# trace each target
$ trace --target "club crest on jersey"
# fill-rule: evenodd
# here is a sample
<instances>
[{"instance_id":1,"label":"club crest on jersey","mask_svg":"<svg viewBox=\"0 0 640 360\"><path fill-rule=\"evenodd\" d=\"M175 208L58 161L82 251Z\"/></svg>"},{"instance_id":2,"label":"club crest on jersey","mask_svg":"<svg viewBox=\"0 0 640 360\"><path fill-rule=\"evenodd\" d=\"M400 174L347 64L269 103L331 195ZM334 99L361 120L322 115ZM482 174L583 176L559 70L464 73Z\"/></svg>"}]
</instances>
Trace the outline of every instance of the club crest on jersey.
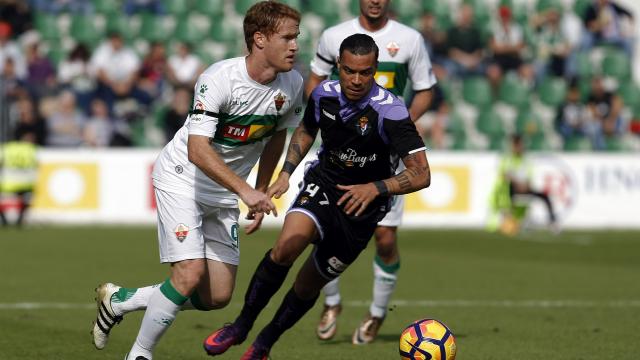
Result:
<instances>
[{"instance_id":1,"label":"club crest on jersey","mask_svg":"<svg viewBox=\"0 0 640 360\"><path fill-rule=\"evenodd\" d=\"M188 235L189 231L189 227L184 224L180 223L181 224L178 224L174 232L175 232L176 238L181 242L185 240Z\"/></svg>"},{"instance_id":2,"label":"club crest on jersey","mask_svg":"<svg viewBox=\"0 0 640 360\"><path fill-rule=\"evenodd\" d=\"M395 57L395 56L398 52L400 48L399 48L398 44L392 41L386 47L386 48L388 52L391 57Z\"/></svg>"},{"instance_id":3,"label":"club crest on jersey","mask_svg":"<svg viewBox=\"0 0 640 360\"><path fill-rule=\"evenodd\" d=\"M305 196L302 196L299 201L299 205L303 205L307 203L309 201L309 197Z\"/></svg>"},{"instance_id":4,"label":"club crest on jersey","mask_svg":"<svg viewBox=\"0 0 640 360\"><path fill-rule=\"evenodd\" d=\"M278 93L274 98L275 108L276 106L277 111L280 111L282 108L285 102L286 98L282 93Z\"/></svg>"},{"instance_id":5,"label":"club crest on jersey","mask_svg":"<svg viewBox=\"0 0 640 360\"><path fill-rule=\"evenodd\" d=\"M361 133L361 135L365 135L366 132L368 128L368 119L365 115L358 120L358 125L360 129Z\"/></svg>"}]
</instances>

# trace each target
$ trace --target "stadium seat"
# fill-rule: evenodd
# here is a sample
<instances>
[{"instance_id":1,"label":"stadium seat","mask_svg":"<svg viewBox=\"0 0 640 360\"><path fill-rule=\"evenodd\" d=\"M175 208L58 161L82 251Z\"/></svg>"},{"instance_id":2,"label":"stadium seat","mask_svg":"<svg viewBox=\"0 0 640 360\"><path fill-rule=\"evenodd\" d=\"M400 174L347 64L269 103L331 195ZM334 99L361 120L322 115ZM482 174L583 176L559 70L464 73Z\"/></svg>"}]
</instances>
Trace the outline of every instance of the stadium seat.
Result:
<instances>
[{"instance_id":1,"label":"stadium seat","mask_svg":"<svg viewBox=\"0 0 640 360\"><path fill-rule=\"evenodd\" d=\"M493 108L486 108L479 113L475 123L478 130L487 136L489 142L488 146L489 150L500 151L504 149L504 143L506 132L504 128L504 123L502 118L497 114Z\"/></svg>"},{"instance_id":2,"label":"stadium seat","mask_svg":"<svg viewBox=\"0 0 640 360\"><path fill-rule=\"evenodd\" d=\"M421 14L420 3L416 0L395 0L391 2L391 6L393 10L402 23L411 23Z\"/></svg>"},{"instance_id":3,"label":"stadium seat","mask_svg":"<svg viewBox=\"0 0 640 360\"><path fill-rule=\"evenodd\" d=\"M217 21L220 17L224 15L224 4L225 4L224 0L196 0L195 9L197 9L197 12L208 16L212 18L211 21Z\"/></svg>"},{"instance_id":4,"label":"stadium seat","mask_svg":"<svg viewBox=\"0 0 640 360\"><path fill-rule=\"evenodd\" d=\"M300 0L280 0L280 2L284 3L293 8L301 12L303 11L302 6L302 1Z\"/></svg>"},{"instance_id":5,"label":"stadium seat","mask_svg":"<svg viewBox=\"0 0 640 360\"><path fill-rule=\"evenodd\" d=\"M467 147L467 135L463 118L455 111L450 114L450 117L447 129L451 136L452 141L451 148L455 150L465 150Z\"/></svg>"},{"instance_id":6,"label":"stadium seat","mask_svg":"<svg viewBox=\"0 0 640 360\"><path fill-rule=\"evenodd\" d=\"M628 108L633 109L637 108L640 103L640 87L631 80L623 82L620 86L618 91L624 102L624 105Z\"/></svg>"},{"instance_id":7,"label":"stadium seat","mask_svg":"<svg viewBox=\"0 0 640 360\"><path fill-rule=\"evenodd\" d=\"M210 35L213 40L217 42L228 44L236 43L238 41L242 41L244 44L244 39L240 35L235 27L230 22L227 18L225 18L218 21L212 21L210 29Z\"/></svg>"},{"instance_id":8,"label":"stadium seat","mask_svg":"<svg viewBox=\"0 0 640 360\"><path fill-rule=\"evenodd\" d=\"M592 148L590 142L587 138L580 136L574 136L565 139L564 144L564 151L590 151Z\"/></svg>"},{"instance_id":9,"label":"stadium seat","mask_svg":"<svg viewBox=\"0 0 640 360\"><path fill-rule=\"evenodd\" d=\"M147 13L143 13L141 16L141 22L139 31L138 35L145 40L150 41L162 41L166 40L168 35L164 23L164 18L165 17Z\"/></svg>"},{"instance_id":10,"label":"stadium seat","mask_svg":"<svg viewBox=\"0 0 640 360\"><path fill-rule=\"evenodd\" d=\"M578 77L583 78L590 78L594 74L592 65L589 53L585 52L579 52L576 56L576 64L577 68L576 70Z\"/></svg>"},{"instance_id":11,"label":"stadium seat","mask_svg":"<svg viewBox=\"0 0 640 360\"><path fill-rule=\"evenodd\" d=\"M163 0L164 9L168 12L167 13L176 17L181 17L189 11L190 5L189 0Z\"/></svg>"},{"instance_id":12,"label":"stadium seat","mask_svg":"<svg viewBox=\"0 0 640 360\"><path fill-rule=\"evenodd\" d=\"M537 0L535 7L536 12L542 12L548 10L552 8L561 9L562 5L559 0Z\"/></svg>"},{"instance_id":13,"label":"stadium seat","mask_svg":"<svg viewBox=\"0 0 640 360\"><path fill-rule=\"evenodd\" d=\"M631 71L630 59L627 56L622 50L614 49L608 49L603 60L602 65L602 71L605 76L612 77L620 81L628 79L630 75Z\"/></svg>"},{"instance_id":14,"label":"stadium seat","mask_svg":"<svg viewBox=\"0 0 640 360\"><path fill-rule=\"evenodd\" d=\"M93 0L93 5L96 13L102 14L106 16L114 14L117 14L121 12L120 2L112 0Z\"/></svg>"},{"instance_id":15,"label":"stadium seat","mask_svg":"<svg viewBox=\"0 0 640 360\"><path fill-rule=\"evenodd\" d=\"M253 5L259 1L257 0L235 0L235 9L238 14L243 15L244 15L249 8Z\"/></svg>"},{"instance_id":16,"label":"stadium seat","mask_svg":"<svg viewBox=\"0 0 640 360\"><path fill-rule=\"evenodd\" d=\"M61 34L60 30L58 26L57 17L53 15L49 15L41 13L37 13L35 17L35 28L41 36L43 40L58 40L61 38Z\"/></svg>"},{"instance_id":17,"label":"stadium seat","mask_svg":"<svg viewBox=\"0 0 640 360\"><path fill-rule=\"evenodd\" d=\"M529 109L525 109L520 111L516 118L515 129L516 127L516 132L524 135L530 138L542 133L542 124L541 120L537 114L533 112Z\"/></svg>"},{"instance_id":18,"label":"stadium seat","mask_svg":"<svg viewBox=\"0 0 640 360\"><path fill-rule=\"evenodd\" d=\"M564 78L556 77L546 77L542 82L538 90L538 96L541 102L545 105L549 107L555 108L559 106L565 99L567 90L567 86L566 82Z\"/></svg>"},{"instance_id":19,"label":"stadium seat","mask_svg":"<svg viewBox=\"0 0 640 360\"><path fill-rule=\"evenodd\" d=\"M573 10L578 17L580 18L584 18L584 14L585 15L588 8L593 1L591 0L575 0L574 4L573 5Z\"/></svg>"},{"instance_id":20,"label":"stadium seat","mask_svg":"<svg viewBox=\"0 0 640 360\"><path fill-rule=\"evenodd\" d=\"M499 100L503 102L516 108L520 108L524 105L528 103L529 99L529 90L527 86L515 76L506 75L503 79L500 85L499 92Z\"/></svg>"},{"instance_id":21,"label":"stadium seat","mask_svg":"<svg viewBox=\"0 0 640 360\"><path fill-rule=\"evenodd\" d=\"M177 40L191 44L195 44L200 42L204 38L205 34L202 30L198 28L194 22L190 20L188 16L183 16L177 23L174 31L175 37Z\"/></svg>"},{"instance_id":22,"label":"stadium seat","mask_svg":"<svg viewBox=\"0 0 640 360\"><path fill-rule=\"evenodd\" d=\"M132 41L136 35L132 29L130 24L131 20L130 18L121 14L110 14L112 15L107 16L106 21L105 29L107 33L112 32L117 32L128 42Z\"/></svg>"},{"instance_id":23,"label":"stadium seat","mask_svg":"<svg viewBox=\"0 0 640 360\"><path fill-rule=\"evenodd\" d=\"M612 136L614 137L605 137L605 149L606 151L615 152L619 152L624 151L626 150L624 142L622 138L617 136Z\"/></svg>"},{"instance_id":24,"label":"stadium seat","mask_svg":"<svg viewBox=\"0 0 640 360\"><path fill-rule=\"evenodd\" d=\"M341 21L340 12L340 8L339 3L335 0L324 0L322 1L310 1L308 10L322 18L324 22L324 26L326 27L334 25Z\"/></svg>"},{"instance_id":25,"label":"stadium seat","mask_svg":"<svg viewBox=\"0 0 640 360\"><path fill-rule=\"evenodd\" d=\"M88 15L76 15L72 17L69 31L72 38L78 42L85 43L90 45L95 44L103 37L103 33L96 26L96 22L94 16Z\"/></svg>"},{"instance_id":26,"label":"stadium seat","mask_svg":"<svg viewBox=\"0 0 640 360\"><path fill-rule=\"evenodd\" d=\"M479 77L474 77L472 78L468 78L463 81L462 97L466 102L479 108L484 108L492 103L492 99L491 88L488 82L485 78Z\"/></svg>"}]
</instances>

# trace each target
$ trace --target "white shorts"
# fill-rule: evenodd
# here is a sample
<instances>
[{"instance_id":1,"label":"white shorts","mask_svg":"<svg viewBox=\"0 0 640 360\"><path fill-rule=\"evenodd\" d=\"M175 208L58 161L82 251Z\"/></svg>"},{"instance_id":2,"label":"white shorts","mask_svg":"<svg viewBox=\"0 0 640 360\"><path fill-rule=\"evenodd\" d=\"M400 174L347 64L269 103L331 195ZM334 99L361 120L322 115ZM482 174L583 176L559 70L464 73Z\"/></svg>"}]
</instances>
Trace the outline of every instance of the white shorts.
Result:
<instances>
[{"instance_id":1,"label":"white shorts","mask_svg":"<svg viewBox=\"0 0 640 360\"><path fill-rule=\"evenodd\" d=\"M190 259L200 259L205 258L235 265L239 265L239 242L238 219L240 211L237 207L217 207L206 205L184 196L155 188L158 219L158 237L161 263L170 263Z\"/></svg>"},{"instance_id":2,"label":"white shorts","mask_svg":"<svg viewBox=\"0 0 640 360\"><path fill-rule=\"evenodd\" d=\"M392 206L390 210L381 221L378 222L378 226L397 227L401 225L403 216L404 204L404 195L394 195L392 201Z\"/></svg>"}]
</instances>

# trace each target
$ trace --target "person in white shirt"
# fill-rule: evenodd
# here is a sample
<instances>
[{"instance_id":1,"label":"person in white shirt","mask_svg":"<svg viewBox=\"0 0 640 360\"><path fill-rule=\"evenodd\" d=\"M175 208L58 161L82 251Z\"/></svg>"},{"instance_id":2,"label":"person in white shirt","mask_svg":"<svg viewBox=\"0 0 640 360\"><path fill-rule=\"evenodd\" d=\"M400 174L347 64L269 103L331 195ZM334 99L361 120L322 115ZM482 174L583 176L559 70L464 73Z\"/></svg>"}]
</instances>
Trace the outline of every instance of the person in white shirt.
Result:
<instances>
[{"instance_id":1,"label":"person in white shirt","mask_svg":"<svg viewBox=\"0 0 640 360\"><path fill-rule=\"evenodd\" d=\"M126 359L131 360L151 360L154 347L181 309L211 310L225 307L229 302L233 291L239 258L238 199L248 206L251 222L245 232L252 233L260 227L264 215L275 211L275 207L266 191L285 144L287 128L297 126L302 116L303 78L293 68L298 45L300 13L279 2L262 1L249 8L244 20L245 41L249 51L249 56L229 59L213 64L201 74L197 81L192 109L183 126L159 154L152 173L158 212L158 230L161 262L171 264L171 276L163 283L129 290L107 282L97 288L98 313L93 330L93 343L99 350L105 347L111 329L128 312L147 308L138 335ZM259 158L260 162L255 189L245 181Z\"/></svg>"},{"instance_id":2,"label":"person in white shirt","mask_svg":"<svg viewBox=\"0 0 640 360\"><path fill-rule=\"evenodd\" d=\"M192 53L189 44L181 42L177 44L176 53L170 56L168 60L167 77L174 87L193 87L197 79L198 75L202 72L203 68L202 64L199 58Z\"/></svg>"},{"instance_id":3,"label":"person in white shirt","mask_svg":"<svg viewBox=\"0 0 640 360\"><path fill-rule=\"evenodd\" d=\"M357 33L363 33L372 37L380 50L375 81L396 96L401 97L409 80L415 94L409 108L410 119L415 122L427 111L432 99L432 87L437 83L421 34L414 29L389 18L390 0L360 0L360 16L327 29L322 33L315 56L311 63L311 73L305 88L307 97L314 88L328 77L335 78L337 73L336 61L341 43L348 36ZM352 340L353 344L365 344L374 340L385 317L388 303L395 288L400 261L397 243L397 227L401 225L404 205L404 196L394 196L393 207L379 224L375 231L376 255L373 266L374 274L373 302L366 317L355 331ZM325 305L317 331L318 338L329 341L335 334L337 317L341 310L341 301L337 277L325 286ZM398 172L404 171L404 167L399 166Z\"/></svg>"}]
</instances>

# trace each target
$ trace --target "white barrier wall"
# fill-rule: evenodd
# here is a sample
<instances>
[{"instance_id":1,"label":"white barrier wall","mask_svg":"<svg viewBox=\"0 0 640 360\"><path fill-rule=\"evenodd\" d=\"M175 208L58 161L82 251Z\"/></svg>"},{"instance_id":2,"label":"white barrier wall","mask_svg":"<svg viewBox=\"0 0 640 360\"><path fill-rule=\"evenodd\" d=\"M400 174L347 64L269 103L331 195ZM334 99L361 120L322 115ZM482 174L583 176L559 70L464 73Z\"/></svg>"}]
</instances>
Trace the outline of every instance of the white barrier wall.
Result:
<instances>
[{"instance_id":1,"label":"white barrier wall","mask_svg":"<svg viewBox=\"0 0 640 360\"><path fill-rule=\"evenodd\" d=\"M47 223L155 223L156 217L150 174L158 150L105 150L99 151L77 150L62 151L45 149L41 152L38 184L30 217L32 221ZM640 228L640 162L637 154L620 155L592 154L531 154L535 165L534 182L536 186L550 193L564 226L571 228ZM432 171L432 186L418 193L407 196L404 221L406 227L461 227L474 228L483 227L489 213L488 200L496 178L499 155L491 153L449 152L430 152L428 156ZM289 193L277 202L280 218L267 217L264 224L279 225L290 201L295 197L298 183L302 176L302 168L294 172ZM531 212L533 218L543 222L546 215L538 204L534 204Z\"/></svg>"}]
</instances>

